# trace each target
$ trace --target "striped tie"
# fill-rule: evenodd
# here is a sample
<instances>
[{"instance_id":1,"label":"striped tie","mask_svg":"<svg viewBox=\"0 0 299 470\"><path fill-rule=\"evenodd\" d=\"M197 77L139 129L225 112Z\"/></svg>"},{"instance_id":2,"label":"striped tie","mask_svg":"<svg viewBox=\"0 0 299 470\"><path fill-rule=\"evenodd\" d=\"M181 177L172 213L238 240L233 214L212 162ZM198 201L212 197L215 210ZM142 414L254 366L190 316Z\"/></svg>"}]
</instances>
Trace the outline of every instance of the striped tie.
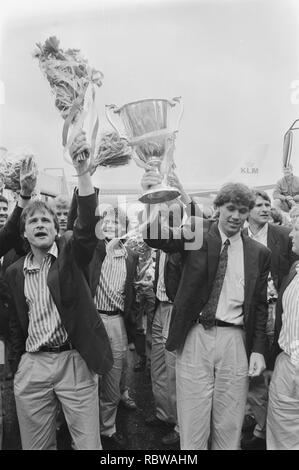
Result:
<instances>
[{"instance_id":1,"label":"striped tie","mask_svg":"<svg viewBox=\"0 0 299 470\"><path fill-rule=\"evenodd\" d=\"M215 323L215 317L220 296L227 267L228 257L228 247L230 244L229 238L224 242L224 246L219 258L219 262L211 293L207 303L205 305L200 316L200 322L204 327L206 329L213 327Z\"/></svg>"}]
</instances>

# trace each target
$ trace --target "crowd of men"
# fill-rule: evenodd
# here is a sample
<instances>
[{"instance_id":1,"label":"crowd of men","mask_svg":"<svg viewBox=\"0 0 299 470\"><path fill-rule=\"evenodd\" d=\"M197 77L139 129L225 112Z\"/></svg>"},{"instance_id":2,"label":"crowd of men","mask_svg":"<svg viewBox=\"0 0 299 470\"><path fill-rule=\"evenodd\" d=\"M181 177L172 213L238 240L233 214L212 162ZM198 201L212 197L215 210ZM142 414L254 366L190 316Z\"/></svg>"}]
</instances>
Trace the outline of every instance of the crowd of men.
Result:
<instances>
[{"instance_id":1,"label":"crowd of men","mask_svg":"<svg viewBox=\"0 0 299 470\"><path fill-rule=\"evenodd\" d=\"M70 151L79 180L71 202L59 195L51 204L31 196L37 183L33 160L29 158L23 162L20 179L21 189L16 207L8 218L8 201L0 195L0 254L1 258L0 297L0 334L6 341L9 360L6 372L14 377L14 393L23 449L57 449L57 428L65 421L71 434L73 450L102 449L102 444L113 443L122 449L126 449L126 438L115 425L119 402L133 410L137 408L127 386L127 348L135 348L138 359L134 367L136 371L147 369L150 374L155 407L153 415L145 420L148 426L168 423L172 428L161 440L165 446L179 445L183 450L222 449L299 449L299 186L290 166L275 187L272 206L268 193L237 183L228 183L219 190L212 211L202 211L185 191L175 173L169 182L180 190L180 199L161 205L146 205L138 215L140 231L131 242L126 236L130 221L120 207L112 207L99 213L98 204L100 197L93 186L88 168L89 147L84 132L79 132ZM144 173L141 184L144 191L161 182L161 175L152 169ZM252 435L242 433L250 427Z\"/></svg>"}]
</instances>

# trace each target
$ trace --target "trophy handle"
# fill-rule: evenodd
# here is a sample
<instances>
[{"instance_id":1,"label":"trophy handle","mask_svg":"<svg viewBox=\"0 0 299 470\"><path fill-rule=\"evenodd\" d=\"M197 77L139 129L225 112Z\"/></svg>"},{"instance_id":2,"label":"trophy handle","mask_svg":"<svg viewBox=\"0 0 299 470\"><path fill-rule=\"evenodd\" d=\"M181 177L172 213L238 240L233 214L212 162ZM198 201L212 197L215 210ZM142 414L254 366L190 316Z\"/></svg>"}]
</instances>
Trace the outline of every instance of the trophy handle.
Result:
<instances>
[{"instance_id":1,"label":"trophy handle","mask_svg":"<svg viewBox=\"0 0 299 470\"><path fill-rule=\"evenodd\" d=\"M293 134L292 130L288 130L285 135L284 137L283 146L283 167L286 167L290 165L291 156L292 152L292 148Z\"/></svg>"},{"instance_id":2,"label":"trophy handle","mask_svg":"<svg viewBox=\"0 0 299 470\"><path fill-rule=\"evenodd\" d=\"M284 136L283 147L283 166L285 167L289 165L290 165L292 153L293 135L293 131L295 130L299 130L299 127L294 126L299 122L299 119L296 119L291 125L287 131Z\"/></svg>"},{"instance_id":3,"label":"trophy handle","mask_svg":"<svg viewBox=\"0 0 299 470\"><path fill-rule=\"evenodd\" d=\"M120 136L118 137L125 139L127 142L127 136L123 135L122 136L118 127L117 127L110 114L110 111L113 111L114 114L119 113L120 110L116 105L112 104L110 105L105 105L105 111L106 117L108 121L117 133Z\"/></svg>"},{"instance_id":4,"label":"trophy handle","mask_svg":"<svg viewBox=\"0 0 299 470\"><path fill-rule=\"evenodd\" d=\"M181 96L177 97L174 97L171 102L170 100L169 102L172 107L176 106L178 103L180 106L180 112L179 112L177 124L174 131L176 133L178 132L183 115L184 111L184 104Z\"/></svg>"}]
</instances>

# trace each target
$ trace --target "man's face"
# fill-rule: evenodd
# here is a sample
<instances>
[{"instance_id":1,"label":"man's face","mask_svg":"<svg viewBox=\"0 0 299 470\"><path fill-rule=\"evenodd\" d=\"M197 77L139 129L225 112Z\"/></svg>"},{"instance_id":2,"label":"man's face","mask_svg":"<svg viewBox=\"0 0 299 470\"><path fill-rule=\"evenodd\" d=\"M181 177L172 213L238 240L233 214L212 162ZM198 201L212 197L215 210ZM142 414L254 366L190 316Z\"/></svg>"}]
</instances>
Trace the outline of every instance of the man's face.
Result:
<instances>
[{"instance_id":1,"label":"man's face","mask_svg":"<svg viewBox=\"0 0 299 470\"><path fill-rule=\"evenodd\" d=\"M297 219L294 225L292 230L289 235L292 241L292 251L299 255L299 219Z\"/></svg>"},{"instance_id":2,"label":"man's face","mask_svg":"<svg viewBox=\"0 0 299 470\"><path fill-rule=\"evenodd\" d=\"M69 209L65 208L58 208L56 211L56 213L59 225L59 229L60 233L64 233L67 229L67 221L68 217Z\"/></svg>"},{"instance_id":3,"label":"man's face","mask_svg":"<svg viewBox=\"0 0 299 470\"><path fill-rule=\"evenodd\" d=\"M258 196L255 202L255 206L250 210L249 217L249 223L254 223L259 226L264 226L270 219L271 210L271 206L270 202L264 199L260 196Z\"/></svg>"},{"instance_id":4,"label":"man's face","mask_svg":"<svg viewBox=\"0 0 299 470\"><path fill-rule=\"evenodd\" d=\"M248 216L249 212L249 208L243 205L234 203L233 202L229 202L219 207L219 227L227 237L231 237L239 232Z\"/></svg>"},{"instance_id":5,"label":"man's face","mask_svg":"<svg viewBox=\"0 0 299 470\"><path fill-rule=\"evenodd\" d=\"M102 229L104 236L107 240L111 240L115 238L120 237L125 234L125 228L120 224L118 220L114 215L115 214L107 214L102 220Z\"/></svg>"},{"instance_id":6,"label":"man's face","mask_svg":"<svg viewBox=\"0 0 299 470\"><path fill-rule=\"evenodd\" d=\"M43 251L48 250L54 243L57 232L55 228L54 220L52 215L46 210L36 210L33 214L27 217L25 224L25 229L24 236L28 241L31 247L39 249Z\"/></svg>"},{"instance_id":7,"label":"man's face","mask_svg":"<svg viewBox=\"0 0 299 470\"><path fill-rule=\"evenodd\" d=\"M4 201L0 201L0 229L4 226L7 220L8 216L8 204Z\"/></svg>"},{"instance_id":8,"label":"man's face","mask_svg":"<svg viewBox=\"0 0 299 470\"><path fill-rule=\"evenodd\" d=\"M287 176L292 176L293 174L293 169L291 165L287 167L284 167L283 170L284 176L289 177Z\"/></svg>"}]
</instances>

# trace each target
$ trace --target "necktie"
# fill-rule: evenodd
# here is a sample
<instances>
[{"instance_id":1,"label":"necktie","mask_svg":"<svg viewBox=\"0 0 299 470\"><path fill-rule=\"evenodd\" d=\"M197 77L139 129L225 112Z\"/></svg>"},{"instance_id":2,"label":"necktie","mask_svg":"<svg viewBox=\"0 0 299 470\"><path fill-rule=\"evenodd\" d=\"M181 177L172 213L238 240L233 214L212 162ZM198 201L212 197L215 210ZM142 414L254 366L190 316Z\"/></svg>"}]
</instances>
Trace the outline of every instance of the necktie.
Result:
<instances>
[{"instance_id":1,"label":"necktie","mask_svg":"<svg viewBox=\"0 0 299 470\"><path fill-rule=\"evenodd\" d=\"M229 238L225 242L219 258L219 262L211 293L207 303L205 305L200 316L200 322L204 327L206 329L213 327L215 323L215 317L220 296L227 267L228 257L228 247L230 244Z\"/></svg>"}]
</instances>

